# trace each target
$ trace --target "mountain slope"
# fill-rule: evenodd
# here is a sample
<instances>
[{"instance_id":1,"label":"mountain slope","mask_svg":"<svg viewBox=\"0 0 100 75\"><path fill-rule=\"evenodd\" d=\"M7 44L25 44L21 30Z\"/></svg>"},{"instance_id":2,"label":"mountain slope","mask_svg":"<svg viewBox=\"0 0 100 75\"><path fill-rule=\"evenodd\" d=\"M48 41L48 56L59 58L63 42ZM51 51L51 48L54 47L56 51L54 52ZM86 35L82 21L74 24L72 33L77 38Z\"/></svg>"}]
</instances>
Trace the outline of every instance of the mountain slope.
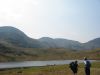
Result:
<instances>
[{"instance_id":1,"label":"mountain slope","mask_svg":"<svg viewBox=\"0 0 100 75\"><path fill-rule=\"evenodd\" d=\"M53 39L48 37L44 37L39 39L33 39L29 37L21 31L18 29L13 27L7 26L3 26L5 27L0 27L0 43L5 45L13 47L12 46L18 47L29 48L63 48L75 50L84 50L91 49L100 48L100 38L97 38L86 43L81 43L77 41L64 39L59 38Z\"/></svg>"},{"instance_id":2,"label":"mountain slope","mask_svg":"<svg viewBox=\"0 0 100 75\"><path fill-rule=\"evenodd\" d=\"M44 38L40 38L39 41L41 41L46 47L51 48L61 48L74 49L78 49L78 50L83 48L82 44L76 41L64 39L58 38L59 39L54 39L47 37L42 37Z\"/></svg>"},{"instance_id":3,"label":"mountain slope","mask_svg":"<svg viewBox=\"0 0 100 75\"><path fill-rule=\"evenodd\" d=\"M97 39L92 39L94 40L89 41L86 43L84 43L85 48L88 49L93 49L100 48L100 38L95 38Z\"/></svg>"},{"instance_id":4,"label":"mountain slope","mask_svg":"<svg viewBox=\"0 0 100 75\"><path fill-rule=\"evenodd\" d=\"M34 39L30 38L21 31L18 29L13 27L5 26L4 27L0 27L0 41L2 41L6 42L15 46L24 47L28 47L37 48L42 47L39 41Z\"/></svg>"}]
</instances>

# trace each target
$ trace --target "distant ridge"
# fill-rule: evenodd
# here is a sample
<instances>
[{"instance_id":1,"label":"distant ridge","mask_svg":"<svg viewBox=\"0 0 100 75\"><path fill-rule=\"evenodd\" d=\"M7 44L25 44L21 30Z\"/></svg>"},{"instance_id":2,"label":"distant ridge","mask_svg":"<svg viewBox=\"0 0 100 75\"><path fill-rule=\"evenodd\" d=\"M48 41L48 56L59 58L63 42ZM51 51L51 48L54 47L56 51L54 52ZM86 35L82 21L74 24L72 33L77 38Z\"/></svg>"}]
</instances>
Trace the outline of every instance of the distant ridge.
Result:
<instances>
[{"instance_id":1,"label":"distant ridge","mask_svg":"<svg viewBox=\"0 0 100 75\"><path fill-rule=\"evenodd\" d=\"M93 49L100 48L100 38L96 38L96 39L91 40L86 43L84 43L85 47L88 49Z\"/></svg>"},{"instance_id":2,"label":"distant ridge","mask_svg":"<svg viewBox=\"0 0 100 75\"><path fill-rule=\"evenodd\" d=\"M74 49L78 49L78 50L82 48L82 46L80 42L76 41L70 40L59 38L54 39L47 37L42 37L44 38L40 38L39 41L40 41L46 45L47 47L52 48L61 48Z\"/></svg>"},{"instance_id":3,"label":"distant ridge","mask_svg":"<svg viewBox=\"0 0 100 75\"><path fill-rule=\"evenodd\" d=\"M12 46L27 48L64 48L76 50L82 50L87 49L85 50L89 49L100 48L100 38L97 38L88 42L84 43L81 43L77 41L65 39L59 38L54 39L52 38L47 37L43 37L39 39L33 39L27 36L25 33L18 29L14 27L8 26L2 26L4 27L0 27L0 44Z\"/></svg>"}]
</instances>

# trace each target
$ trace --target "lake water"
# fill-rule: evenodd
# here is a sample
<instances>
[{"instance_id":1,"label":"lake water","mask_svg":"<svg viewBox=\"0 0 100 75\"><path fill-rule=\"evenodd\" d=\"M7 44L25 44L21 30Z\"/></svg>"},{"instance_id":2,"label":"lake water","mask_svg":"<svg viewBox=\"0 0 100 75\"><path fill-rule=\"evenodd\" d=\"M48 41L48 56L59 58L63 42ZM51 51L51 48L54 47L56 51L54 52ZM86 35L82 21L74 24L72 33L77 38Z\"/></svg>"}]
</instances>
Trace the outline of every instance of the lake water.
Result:
<instances>
[{"instance_id":1,"label":"lake water","mask_svg":"<svg viewBox=\"0 0 100 75\"><path fill-rule=\"evenodd\" d=\"M68 64L73 61L75 60L54 60L52 61L30 61L16 62L8 62L0 63L0 69L9 68L17 68L20 67L18 68L23 67L29 67L38 66L42 66L53 65L57 65ZM78 60L78 63L83 63L83 60ZM92 62L96 60L90 60Z\"/></svg>"}]
</instances>

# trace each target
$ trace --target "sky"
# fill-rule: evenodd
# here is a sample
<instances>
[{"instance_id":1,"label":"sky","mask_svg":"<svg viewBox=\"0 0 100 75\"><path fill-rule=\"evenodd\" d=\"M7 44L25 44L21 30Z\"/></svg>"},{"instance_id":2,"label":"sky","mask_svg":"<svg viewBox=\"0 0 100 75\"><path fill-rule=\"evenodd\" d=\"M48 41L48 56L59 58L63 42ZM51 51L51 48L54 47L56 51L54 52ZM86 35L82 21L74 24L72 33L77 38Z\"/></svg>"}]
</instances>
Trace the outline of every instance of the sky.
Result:
<instances>
[{"instance_id":1,"label":"sky","mask_svg":"<svg viewBox=\"0 0 100 75\"><path fill-rule=\"evenodd\" d=\"M12 26L17 28L24 32L27 35L32 38L36 38L37 39L43 37L59 38L63 38L67 39L74 40L81 42L86 42L95 38L96 38L100 37L100 31L99 33L100 27L100 0L0 0L0 27L3 26Z\"/></svg>"}]
</instances>

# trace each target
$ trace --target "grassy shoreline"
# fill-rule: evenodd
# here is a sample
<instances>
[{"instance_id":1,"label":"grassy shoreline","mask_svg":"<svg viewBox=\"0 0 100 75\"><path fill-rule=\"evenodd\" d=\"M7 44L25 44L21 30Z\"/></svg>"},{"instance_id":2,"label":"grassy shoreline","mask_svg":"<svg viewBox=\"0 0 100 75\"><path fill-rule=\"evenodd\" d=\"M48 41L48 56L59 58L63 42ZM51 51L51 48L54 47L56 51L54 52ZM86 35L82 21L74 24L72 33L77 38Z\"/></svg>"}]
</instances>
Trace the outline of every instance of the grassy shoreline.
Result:
<instances>
[{"instance_id":1,"label":"grassy shoreline","mask_svg":"<svg viewBox=\"0 0 100 75\"><path fill-rule=\"evenodd\" d=\"M73 75L71 69L70 71L69 65L53 65L55 66L50 66L36 67L22 68L8 69L4 69L0 70L0 75ZM91 75L100 75L100 62L96 62L92 63L91 71ZM83 64L79 64L78 75L85 75L84 72L84 65Z\"/></svg>"},{"instance_id":2,"label":"grassy shoreline","mask_svg":"<svg viewBox=\"0 0 100 75\"><path fill-rule=\"evenodd\" d=\"M87 57L92 60L100 60L100 49L89 50L85 50L75 51L64 49L27 49L25 50L24 48L22 53L18 55L15 53L0 53L0 62L4 62L17 61L31 61L35 60L33 61L42 60L68 60L79 59L81 60L85 57L83 56Z\"/></svg>"}]
</instances>

